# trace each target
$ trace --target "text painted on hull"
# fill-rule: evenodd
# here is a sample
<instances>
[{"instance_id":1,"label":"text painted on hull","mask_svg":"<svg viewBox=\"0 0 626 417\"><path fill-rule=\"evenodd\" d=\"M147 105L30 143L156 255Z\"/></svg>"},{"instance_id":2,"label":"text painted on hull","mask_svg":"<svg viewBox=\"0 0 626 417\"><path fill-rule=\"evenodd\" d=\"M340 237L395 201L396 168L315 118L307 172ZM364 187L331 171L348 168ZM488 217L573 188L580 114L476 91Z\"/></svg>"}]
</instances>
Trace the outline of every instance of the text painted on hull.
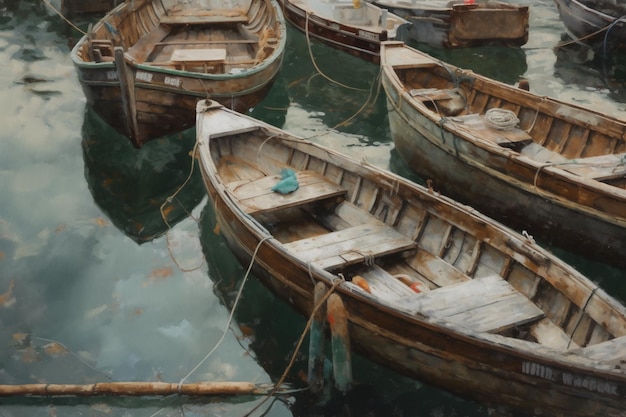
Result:
<instances>
[{"instance_id":1,"label":"text painted on hull","mask_svg":"<svg viewBox=\"0 0 626 417\"><path fill-rule=\"evenodd\" d=\"M153 74L147 72L141 71L137 71L136 75L136 79L139 80L147 82L151 82L153 77Z\"/></svg>"},{"instance_id":2,"label":"text painted on hull","mask_svg":"<svg viewBox=\"0 0 626 417\"><path fill-rule=\"evenodd\" d=\"M618 395L616 384L600 379L592 377L576 375L568 372L564 372L547 366L531 362L524 361L522 364L522 372L527 375L534 376L551 381L573 387L586 389L597 393L606 394Z\"/></svg>"}]
</instances>

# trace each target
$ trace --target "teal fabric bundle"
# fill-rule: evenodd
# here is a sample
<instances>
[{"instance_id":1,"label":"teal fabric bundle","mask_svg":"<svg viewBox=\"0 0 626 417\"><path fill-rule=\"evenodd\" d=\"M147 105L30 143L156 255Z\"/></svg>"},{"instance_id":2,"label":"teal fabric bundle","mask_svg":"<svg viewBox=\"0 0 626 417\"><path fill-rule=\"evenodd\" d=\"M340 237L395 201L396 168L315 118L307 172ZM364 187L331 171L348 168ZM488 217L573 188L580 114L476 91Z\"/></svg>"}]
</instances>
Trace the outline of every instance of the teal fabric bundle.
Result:
<instances>
[{"instance_id":1,"label":"teal fabric bundle","mask_svg":"<svg viewBox=\"0 0 626 417\"><path fill-rule=\"evenodd\" d=\"M281 169L281 180L270 189L273 191L282 194L288 194L298 189L299 185L298 181L296 177L296 173L292 170L287 168Z\"/></svg>"}]
</instances>

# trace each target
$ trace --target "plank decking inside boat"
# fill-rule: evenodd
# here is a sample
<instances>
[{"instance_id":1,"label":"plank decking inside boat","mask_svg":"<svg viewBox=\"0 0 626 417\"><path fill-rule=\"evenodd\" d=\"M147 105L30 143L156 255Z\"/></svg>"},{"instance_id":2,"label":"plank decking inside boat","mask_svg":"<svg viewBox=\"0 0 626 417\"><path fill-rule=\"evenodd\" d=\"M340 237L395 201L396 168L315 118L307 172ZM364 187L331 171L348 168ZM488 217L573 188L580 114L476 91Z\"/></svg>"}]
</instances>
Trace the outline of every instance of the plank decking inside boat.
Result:
<instances>
[{"instance_id":1,"label":"plank decking inside boat","mask_svg":"<svg viewBox=\"0 0 626 417\"><path fill-rule=\"evenodd\" d=\"M387 42L383 44L382 79L387 98L391 134L398 153L419 176L432 180L435 188L519 230L524 230L543 241L595 259L621 266L626 264L626 122L583 107L566 103L490 79L479 74L453 66L399 42Z\"/></svg>"},{"instance_id":2,"label":"plank decking inside boat","mask_svg":"<svg viewBox=\"0 0 626 417\"><path fill-rule=\"evenodd\" d=\"M274 81L281 67L286 39L285 20L278 4L274 0L203 1L149 0L127 2L115 8L91 28L72 50L72 58L88 103L104 120L121 133L126 135L137 148L148 141L193 127L194 121L193 115L197 100L208 96L238 111L246 111L262 100Z\"/></svg>"},{"instance_id":3,"label":"plank decking inside boat","mask_svg":"<svg viewBox=\"0 0 626 417\"><path fill-rule=\"evenodd\" d=\"M594 416L599 415L622 415L626 373L621 365L626 359L621 348L626 341L626 309L583 275L534 243L473 209L398 176L297 137L209 101L201 101L197 109L198 151L203 177L221 234L244 267L252 262L253 272L268 288L306 317L313 312L315 288L321 286L339 296L345 307L351 346L371 359L407 375L488 404L501 404L517 410L541 409L546 415ZM273 190L287 168L301 181L301 187L284 195Z\"/></svg>"}]
</instances>

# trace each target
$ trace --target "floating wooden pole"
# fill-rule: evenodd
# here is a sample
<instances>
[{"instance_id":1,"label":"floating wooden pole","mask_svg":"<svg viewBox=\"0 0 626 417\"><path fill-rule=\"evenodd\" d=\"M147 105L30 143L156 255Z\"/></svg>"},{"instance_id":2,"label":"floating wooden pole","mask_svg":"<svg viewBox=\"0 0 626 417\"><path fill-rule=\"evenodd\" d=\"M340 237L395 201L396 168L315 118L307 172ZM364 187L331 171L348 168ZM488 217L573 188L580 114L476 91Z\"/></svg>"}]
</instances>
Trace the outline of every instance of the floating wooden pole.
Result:
<instances>
[{"instance_id":1,"label":"floating wooden pole","mask_svg":"<svg viewBox=\"0 0 626 417\"><path fill-rule=\"evenodd\" d=\"M350 348L350 341L349 339L347 314L343 303L339 295L335 294L331 294L328 299L327 304L327 315L330 326L332 346L333 374L335 381L335 386L339 391L343 393L347 392L352 384L352 372Z\"/></svg>"},{"instance_id":2,"label":"floating wooden pole","mask_svg":"<svg viewBox=\"0 0 626 417\"><path fill-rule=\"evenodd\" d=\"M204 382L183 384L160 382L108 382L82 385L70 384L35 384L13 385L0 385L0 397L35 396L156 396L176 394L191 396L248 395L262 395L270 392L272 388L247 382Z\"/></svg>"},{"instance_id":3,"label":"floating wooden pole","mask_svg":"<svg viewBox=\"0 0 626 417\"><path fill-rule=\"evenodd\" d=\"M309 389L314 393L318 393L322 391L324 386L324 362L326 310L325 305L321 305L315 313L313 319L310 330L308 369L308 381ZM319 305L326 295L329 289L324 283L318 282L314 289L314 306Z\"/></svg>"}]
</instances>

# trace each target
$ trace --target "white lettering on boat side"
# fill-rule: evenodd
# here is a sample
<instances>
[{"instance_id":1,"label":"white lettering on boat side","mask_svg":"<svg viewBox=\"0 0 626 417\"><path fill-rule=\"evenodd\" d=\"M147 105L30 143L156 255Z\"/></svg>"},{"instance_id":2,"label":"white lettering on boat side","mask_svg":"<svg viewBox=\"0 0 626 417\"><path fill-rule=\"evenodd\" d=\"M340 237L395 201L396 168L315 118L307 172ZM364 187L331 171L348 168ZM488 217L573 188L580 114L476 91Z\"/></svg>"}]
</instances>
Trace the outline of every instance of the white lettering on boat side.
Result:
<instances>
[{"instance_id":1,"label":"white lettering on boat side","mask_svg":"<svg viewBox=\"0 0 626 417\"><path fill-rule=\"evenodd\" d=\"M582 376L562 371L543 365L527 361L522 361L522 373L570 386L604 394L618 395L617 388L617 384L592 377L586 376Z\"/></svg>"},{"instance_id":2,"label":"white lettering on boat side","mask_svg":"<svg viewBox=\"0 0 626 417\"><path fill-rule=\"evenodd\" d=\"M117 72L115 71L107 71L106 74L106 78L109 80L114 80L118 79Z\"/></svg>"},{"instance_id":3,"label":"white lettering on boat side","mask_svg":"<svg viewBox=\"0 0 626 417\"><path fill-rule=\"evenodd\" d=\"M151 82L153 77L153 74L147 72L141 71L137 71L136 75L136 79L139 80L147 82Z\"/></svg>"},{"instance_id":4,"label":"white lettering on boat side","mask_svg":"<svg viewBox=\"0 0 626 417\"><path fill-rule=\"evenodd\" d=\"M378 36L376 34L369 32L361 30L360 29L358 33L360 37L374 41L376 41L378 40Z\"/></svg>"},{"instance_id":5,"label":"white lettering on boat side","mask_svg":"<svg viewBox=\"0 0 626 417\"><path fill-rule=\"evenodd\" d=\"M170 85L176 87L180 87L181 83L181 79L176 77L172 77L166 76L165 75L164 82L166 85Z\"/></svg>"}]
</instances>

